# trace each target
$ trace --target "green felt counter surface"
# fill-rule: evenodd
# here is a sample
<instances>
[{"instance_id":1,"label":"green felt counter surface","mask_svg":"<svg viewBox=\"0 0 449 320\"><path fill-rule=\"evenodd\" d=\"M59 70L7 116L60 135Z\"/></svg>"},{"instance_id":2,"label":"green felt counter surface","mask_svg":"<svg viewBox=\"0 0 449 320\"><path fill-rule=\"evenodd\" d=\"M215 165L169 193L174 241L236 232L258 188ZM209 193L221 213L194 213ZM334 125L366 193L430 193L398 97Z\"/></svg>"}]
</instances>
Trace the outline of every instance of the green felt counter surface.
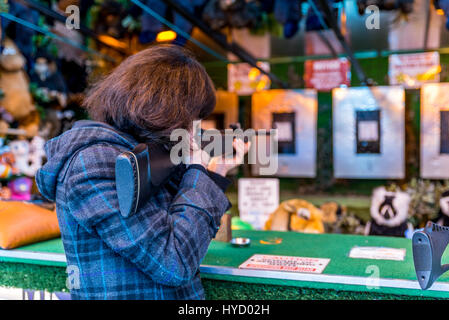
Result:
<instances>
[{"instance_id":1,"label":"green felt counter surface","mask_svg":"<svg viewBox=\"0 0 449 320\"><path fill-rule=\"evenodd\" d=\"M403 295L410 295L418 297L434 297L449 298L449 292L442 290L449 290L449 274L443 275L434 286L437 290L422 291L419 287L414 269L411 243L409 239L387 237L329 234L316 235L287 232L234 231L233 236L240 236L249 237L252 241L251 246L244 248L236 248L226 243L213 242L210 247L202 265L229 267L235 268L255 254L265 254L320 258L329 258L330 261L322 275L316 275L298 274L310 279L304 280L292 280L269 278L254 276L254 272L245 270L246 276L240 276L241 270L228 270L228 275L225 267L222 274L202 272L203 278L251 283L314 288ZM399 261L349 258L349 251L356 246L365 246L399 248L407 249L404 261ZM260 244L260 240L267 240L280 237L283 243L275 245ZM378 270L379 288L374 288L372 269ZM449 255L447 251L443 257L443 261L448 260ZM211 268L217 272L221 268Z\"/></svg>"},{"instance_id":2,"label":"green felt counter surface","mask_svg":"<svg viewBox=\"0 0 449 320\"><path fill-rule=\"evenodd\" d=\"M201 265L202 278L210 289L214 289L213 283L218 287L228 284L232 287L234 284L241 288L245 286L273 288L291 291L309 289L322 292L352 292L359 293L363 297L367 295L422 297L437 298L449 298L449 274L443 275L435 285L430 290L422 291L417 283L413 263L411 240L400 238L329 234L315 235L290 232L282 232L246 231L233 231L233 236L246 237L251 238L251 246L244 248L236 248L227 243L213 241L210 246L208 252ZM322 274L312 274L258 271L238 269L239 265L255 254L267 254L331 259ZM10 250L0 250L0 265L30 265L44 267L60 268L64 273L64 252L60 238ZM395 261L349 258L349 251L356 246L366 246L400 248L406 249L405 261ZM262 244L260 240L271 240L275 238L283 239L280 244ZM378 270L378 283L373 277L372 270ZM295 294L290 294L288 298L295 298ZM446 252L443 261L449 256Z\"/></svg>"}]
</instances>

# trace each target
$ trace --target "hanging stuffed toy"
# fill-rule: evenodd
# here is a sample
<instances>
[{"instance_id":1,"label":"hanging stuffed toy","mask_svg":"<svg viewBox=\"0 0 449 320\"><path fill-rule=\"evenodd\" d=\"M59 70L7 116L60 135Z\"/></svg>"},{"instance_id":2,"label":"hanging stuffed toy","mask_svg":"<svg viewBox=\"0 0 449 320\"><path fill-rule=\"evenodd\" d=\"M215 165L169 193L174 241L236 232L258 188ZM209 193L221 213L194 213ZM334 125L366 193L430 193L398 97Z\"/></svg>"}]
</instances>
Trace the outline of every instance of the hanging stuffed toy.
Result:
<instances>
[{"instance_id":1,"label":"hanging stuffed toy","mask_svg":"<svg viewBox=\"0 0 449 320\"><path fill-rule=\"evenodd\" d=\"M143 4L149 7L154 12L168 20L170 20L180 29L190 35L193 29L193 25L185 18L167 6L163 0L147 0L143 1ZM139 40L142 44L146 44L155 41L158 33L165 30L165 26L158 20L151 15L144 11L141 18L141 33L139 36ZM203 6L206 0L177 0L178 4L182 6L186 11L192 14L199 8ZM171 43L183 46L187 40L186 38L179 34L178 33L176 39Z\"/></svg>"},{"instance_id":2,"label":"hanging stuffed toy","mask_svg":"<svg viewBox=\"0 0 449 320\"><path fill-rule=\"evenodd\" d=\"M324 12L320 4L321 3L316 2L316 8L319 12L319 16L313 8L309 7L307 14L306 21L306 31L315 31L327 29L330 25L329 19ZM341 0L327 0L328 3L331 10L331 13L336 21L339 21L339 8L333 5L336 3L341 2ZM323 26L322 21L325 21Z\"/></svg>"},{"instance_id":3,"label":"hanging stuffed toy","mask_svg":"<svg viewBox=\"0 0 449 320\"><path fill-rule=\"evenodd\" d=\"M435 9L442 9L446 17L446 29L449 29L449 0L434 0L434 3Z\"/></svg>"},{"instance_id":4,"label":"hanging stuffed toy","mask_svg":"<svg viewBox=\"0 0 449 320\"><path fill-rule=\"evenodd\" d=\"M97 34L102 35L107 35L116 39L122 39L125 35L126 29L122 25L122 21L125 17L126 13L123 7L118 1L107 0L102 3L99 9L95 23L94 29Z\"/></svg>"},{"instance_id":5,"label":"hanging stuffed toy","mask_svg":"<svg viewBox=\"0 0 449 320\"><path fill-rule=\"evenodd\" d=\"M413 6L414 0L357 0L358 11L360 15L364 15L367 7L371 5L375 5L381 10L389 11L394 10L400 10L402 13L407 14L411 13L413 10Z\"/></svg>"},{"instance_id":6,"label":"hanging stuffed toy","mask_svg":"<svg viewBox=\"0 0 449 320\"><path fill-rule=\"evenodd\" d=\"M30 81L35 88L35 97L39 104L45 108L46 115L41 126L43 128L48 128L49 135L44 137L47 139L55 137L61 133L60 113L65 107L67 103L67 90L65 81L62 75L57 69L56 62L52 56L44 51L40 51L35 55L36 59L33 70L30 74Z\"/></svg>"},{"instance_id":7,"label":"hanging stuffed toy","mask_svg":"<svg viewBox=\"0 0 449 320\"><path fill-rule=\"evenodd\" d=\"M408 224L408 212L411 199L407 193L400 191L387 191L385 187L379 187L374 190L372 200L370 211L371 215L371 220L367 225L365 231L366 235L394 236L397 237L405 237L409 235L413 232L413 228L409 222Z\"/></svg>"},{"instance_id":8,"label":"hanging stuffed toy","mask_svg":"<svg viewBox=\"0 0 449 320\"><path fill-rule=\"evenodd\" d=\"M15 44L10 39L6 38L3 42L3 48L0 57L0 87L3 92L3 96L0 100L0 105L18 124L19 129L25 130L28 136L33 136L37 134L39 125L39 116L33 103L29 88L28 78L24 70L25 64L25 60ZM7 121L3 121L1 127L8 127Z\"/></svg>"},{"instance_id":9,"label":"hanging stuffed toy","mask_svg":"<svg viewBox=\"0 0 449 320\"><path fill-rule=\"evenodd\" d=\"M87 58L85 53L80 49L68 44L68 43L57 40L53 40L57 48L57 55L59 59L70 62L73 62L81 66L83 66ZM81 46L85 43L83 37L79 31L75 28L69 28L66 26L66 22L54 21L51 31L56 34L62 37L79 46ZM70 6L76 5L79 9L79 1L75 0L62 0L52 5L53 10L63 16L67 16L66 9L69 5Z\"/></svg>"},{"instance_id":10,"label":"hanging stuffed toy","mask_svg":"<svg viewBox=\"0 0 449 320\"><path fill-rule=\"evenodd\" d=\"M301 6L301 1L280 0L276 0L274 6L274 15L276 19L279 23L283 24L284 28L284 37L289 38L293 37L297 32L299 28L299 23L302 17Z\"/></svg>"},{"instance_id":11,"label":"hanging stuffed toy","mask_svg":"<svg viewBox=\"0 0 449 320\"><path fill-rule=\"evenodd\" d=\"M5 18L1 18L1 39L5 39L7 34L8 34L14 39L17 46L25 58L27 67L25 69L29 70L28 68L31 64L32 60L33 44L33 36L37 33L33 29ZM39 18L39 13L22 4L17 1L9 1L9 14L33 24L38 24Z\"/></svg>"},{"instance_id":12,"label":"hanging stuffed toy","mask_svg":"<svg viewBox=\"0 0 449 320\"><path fill-rule=\"evenodd\" d=\"M223 28L227 25L227 17L226 13L222 10L221 9L219 5L219 0L209 0L203 11L202 17L203 19L212 29L217 31Z\"/></svg>"},{"instance_id":13,"label":"hanging stuffed toy","mask_svg":"<svg viewBox=\"0 0 449 320\"><path fill-rule=\"evenodd\" d=\"M258 1L232 0L210 0L205 7L202 16L203 20L213 29L217 31L227 26L234 28L250 28L256 26L262 14L262 6Z\"/></svg>"},{"instance_id":14,"label":"hanging stuffed toy","mask_svg":"<svg viewBox=\"0 0 449 320\"><path fill-rule=\"evenodd\" d=\"M65 107L67 98L67 90L63 75L57 70L56 62L52 56L43 51L39 51L35 56L36 60L33 69L30 73L30 81L37 86L46 99L45 107Z\"/></svg>"},{"instance_id":15,"label":"hanging stuffed toy","mask_svg":"<svg viewBox=\"0 0 449 320\"><path fill-rule=\"evenodd\" d=\"M282 202L280 205L269 217L265 225L265 230L286 231L293 231L307 233L324 233L324 226L322 220L322 214L321 210L305 200L297 199L292 199Z\"/></svg>"}]
</instances>

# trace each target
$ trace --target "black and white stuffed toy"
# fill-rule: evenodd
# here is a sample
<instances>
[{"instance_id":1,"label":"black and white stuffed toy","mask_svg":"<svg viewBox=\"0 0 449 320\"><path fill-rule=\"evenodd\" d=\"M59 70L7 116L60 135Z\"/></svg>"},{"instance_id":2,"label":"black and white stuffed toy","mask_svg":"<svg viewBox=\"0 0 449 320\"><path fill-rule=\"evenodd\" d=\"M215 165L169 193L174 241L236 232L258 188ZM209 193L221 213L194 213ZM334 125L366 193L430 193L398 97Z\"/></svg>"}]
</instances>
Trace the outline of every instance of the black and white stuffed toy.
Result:
<instances>
[{"instance_id":1,"label":"black and white stuffed toy","mask_svg":"<svg viewBox=\"0 0 449 320\"><path fill-rule=\"evenodd\" d=\"M366 226L365 233L367 235L392 236L397 237L406 237L413 232L413 228L411 224L407 222L409 206L411 199L407 193L400 191L391 192L386 190L384 186L374 189L373 193L370 211L371 219Z\"/></svg>"},{"instance_id":2,"label":"black and white stuffed toy","mask_svg":"<svg viewBox=\"0 0 449 320\"><path fill-rule=\"evenodd\" d=\"M449 226L449 190L447 190L443 192L439 201L440 208L436 223L443 226Z\"/></svg>"}]
</instances>

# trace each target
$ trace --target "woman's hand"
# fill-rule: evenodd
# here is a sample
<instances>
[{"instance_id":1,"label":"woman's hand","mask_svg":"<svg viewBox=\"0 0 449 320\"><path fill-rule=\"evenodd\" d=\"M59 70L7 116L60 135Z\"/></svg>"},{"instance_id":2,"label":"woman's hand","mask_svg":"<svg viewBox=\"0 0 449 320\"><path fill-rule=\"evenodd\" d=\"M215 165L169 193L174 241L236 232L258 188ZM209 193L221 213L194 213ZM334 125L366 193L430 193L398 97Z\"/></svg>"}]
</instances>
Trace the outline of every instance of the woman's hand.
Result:
<instances>
[{"instance_id":1,"label":"woman's hand","mask_svg":"<svg viewBox=\"0 0 449 320\"><path fill-rule=\"evenodd\" d=\"M233 146L236 151L235 156L231 157L224 155L211 158L207 167L208 170L216 173L221 175L225 177L229 171L243 163L244 157L248 151L251 145L251 141L246 143L241 139L234 139Z\"/></svg>"},{"instance_id":2,"label":"woman's hand","mask_svg":"<svg viewBox=\"0 0 449 320\"><path fill-rule=\"evenodd\" d=\"M191 146L191 154L189 163L192 164L197 164L201 165L207 169L211 158L209 154L200 148L192 134L191 136L190 144Z\"/></svg>"}]
</instances>

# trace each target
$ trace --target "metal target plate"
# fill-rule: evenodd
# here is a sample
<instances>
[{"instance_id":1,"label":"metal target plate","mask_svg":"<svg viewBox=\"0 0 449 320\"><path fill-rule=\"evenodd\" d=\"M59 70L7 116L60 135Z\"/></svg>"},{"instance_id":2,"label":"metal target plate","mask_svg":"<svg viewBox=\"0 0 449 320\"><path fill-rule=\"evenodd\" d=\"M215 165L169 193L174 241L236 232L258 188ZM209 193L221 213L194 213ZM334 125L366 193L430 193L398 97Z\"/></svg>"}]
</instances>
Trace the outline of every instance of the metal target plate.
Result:
<instances>
[{"instance_id":1,"label":"metal target plate","mask_svg":"<svg viewBox=\"0 0 449 320\"><path fill-rule=\"evenodd\" d=\"M404 177L405 171L405 93L403 88L398 86L380 86L374 87L338 88L333 90L333 140L334 174L335 178L362 179L400 179Z\"/></svg>"},{"instance_id":2,"label":"metal target plate","mask_svg":"<svg viewBox=\"0 0 449 320\"><path fill-rule=\"evenodd\" d=\"M311 89L299 90L287 90L275 89L255 93L252 97L252 127L255 129L264 129L269 130L275 127L278 129L278 167L275 176L286 177L316 177L316 148L317 126L317 111L318 107L316 90ZM255 163L252 167L252 173L255 175L260 175L259 164Z\"/></svg>"},{"instance_id":3,"label":"metal target plate","mask_svg":"<svg viewBox=\"0 0 449 320\"><path fill-rule=\"evenodd\" d=\"M420 167L421 177L428 179L445 179L449 178L449 103L449 83L437 83L433 84L426 84L422 86L421 93L421 118Z\"/></svg>"}]
</instances>

